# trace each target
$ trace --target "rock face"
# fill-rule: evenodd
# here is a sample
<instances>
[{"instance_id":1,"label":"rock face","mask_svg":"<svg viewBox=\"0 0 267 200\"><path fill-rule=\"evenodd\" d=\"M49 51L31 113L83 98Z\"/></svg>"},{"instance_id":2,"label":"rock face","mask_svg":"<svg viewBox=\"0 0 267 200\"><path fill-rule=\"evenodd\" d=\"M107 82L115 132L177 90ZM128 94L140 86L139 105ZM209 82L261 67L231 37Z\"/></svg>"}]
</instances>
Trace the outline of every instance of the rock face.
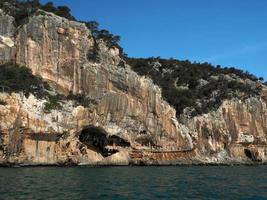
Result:
<instances>
[{"instance_id":1,"label":"rock face","mask_svg":"<svg viewBox=\"0 0 267 200\"><path fill-rule=\"evenodd\" d=\"M0 8L0 64L2 64L11 60L14 59L14 51L15 53L14 44L14 40L13 42L15 31L14 22L14 18L11 16L6 15Z\"/></svg>"},{"instance_id":2,"label":"rock face","mask_svg":"<svg viewBox=\"0 0 267 200\"><path fill-rule=\"evenodd\" d=\"M80 79L82 66L87 62L86 56L88 50L92 44L93 41L89 39L90 35L89 31L84 24L67 20L52 14L48 14L42 15L40 14L29 19L28 23L19 28L17 37L16 38L17 49L16 58L16 62L21 65L26 66L32 69L33 74L42 76L44 79L56 84L59 90L66 93L70 91L74 93L79 93L81 89Z\"/></svg>"},{"instance_id":3,"label":"rock face","mask_svg":"<svg viewBox=\"0 0 267 200\"><path fill-rule=\"evenodd\" d=\"M84 24L68 20L39 10L27 23L15 29L12 18L0 11L0 53L8 51L0 59L0 63L13 62L31 69L33 74L41 77L46 81L59 93L64 94L85 95L95 102L87 106L76 105L74 101L68 100L62 101L62 108L46 113L44 109L45 100L41 100L31 94L28 98L23 94L14 93L10 94L4 92L0 93L0 164L36 165L45 164L63 165L74 164L118 164L127 165L131 163L138 164L224 163L243 162L266 162L267 158L266 148L267 118L266 101L263 96L248 99L244 101L238 100L227 101L216 111L187 120L183 124L177 121L175 110L162 98L160 88L149 79L139 76L127 65L123 67L118 66L121 60L118 49L106 47L103 41L94 41L90 32ZM87 58L88 51L95 47L95 42L99 45L100 62L96 63Z\"/></svg>"},{"instance_id":4,"label":"rock face","mask_svg":"<svg viewBox=\"0 0 267 200\"><path fill-rule=\"evenodd\" d=\"M267 106L265 101L260 98L250 98L243 101L237 100L225 101L221 107L217 111L193 118L187 122L187 127L189 127L192 132L195 132L194 139L196 147L196 151L199 156L205 158L203 162L210 162L223 163L227 160L234 162L244 162L249 159L256 160L247 155L246 151L256 151L257 153L258 160L266 160L266 146L267 142L266 138L267 126Z\"/></svg>"}]
</instances>

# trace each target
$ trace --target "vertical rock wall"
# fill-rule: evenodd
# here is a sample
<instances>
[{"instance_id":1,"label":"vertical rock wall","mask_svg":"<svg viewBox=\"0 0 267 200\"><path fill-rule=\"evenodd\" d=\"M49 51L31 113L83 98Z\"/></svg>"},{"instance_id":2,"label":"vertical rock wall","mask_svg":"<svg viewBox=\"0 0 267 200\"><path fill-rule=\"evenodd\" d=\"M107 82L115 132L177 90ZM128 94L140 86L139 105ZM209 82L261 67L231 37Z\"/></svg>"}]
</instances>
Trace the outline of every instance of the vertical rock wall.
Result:
<instances>
[{"instance_id":1,"label":"vertical rock wall","mask_svg":"<svg viewBox=\"0 0 267 200\"><path fill-rule=\"evenodd\" d=\"M14 18L8 15L6 15L0 8L0 64L2 64L11 61L9 60L14 60L15 53L14 44L14 39L15 29L16 31L14 24Z\"/></svg>"},{"instance_id":2,"label":"vertical rock wall","mask_svg":"<svg viewBox=\"0 0 267 200\"><path fill-rule=\"evenodd\" d=\"M251 159L246 156L245 149L254 149L256 151L262 152L260 156L262 160L267 160L267 106L265 101L258 97L253 98L253 97L244 101L238 100L225 101L221 107L217 110L194 118L188 121L186 125L193 132L195 132L194 139L197 150L200 156L209 160L212 156L215 161L224 161L224 159L230 159L235 158L241 160L247 160ZM226 155L219 155L223 153Z\"/></svg>"},{"instance_id":3,"label":"vertical rock wall","mask_svg":"<svg viewBox=\"0 0 267 200\"><path fill-rule=\"evenodd\" d=\"M14 19L0 11L0 63L13 62L30 68L35 76L40 76L46 81L58 92L66 95L70 93L77 94L82 94L95 101L86 107L76 104L72 101L62 101L62 109L54 110L49 113L44 112L44 104L46 100L37 98L31 95L27 98L22 94L14 94L0 93L0 163L20 164L24 165L33 164L128 164L132 161L151 164L178 163L191 163L266 162L267 158L266 142L267 138L267 110L266 106L267 94L267 89L263 86L262 96L255 97L240 101L236 99L227 101L217 110L188 120L183 124L179 123L176 117L176 111L161 97L161 89L150 80L145 77L141 77L131 70L130 66L119 67L120 58L118 49L106 47L103 41L98 41L100 62L96 63L87 59L87 53L95 44L90 32L84 24L67 20L50 13L39 11L25 24L16 29L13 25ZM100 133L94 133L94 141L84 142L79 139L80 133L90 127L96 127L104 131ZM107 151L104 156L100 151L101 147ZM130 144L126 146L120 145L121 141ZM107 138L113 138L115 142L111 143Z\"/></svg>"},{"instance_id":4,"label":"vertical rock wall","mask_svg":"<svg viewBox=\"0 0 267 200\"><path fill-rule=\"evenodd\" d=\"M168 105L162 98L160 89L149 80L143 77L140 77L126 66L126 68L118 67L119 56L116 49L108 49L101 41L99 45L100 50L99 54L102 59L100 63L94 63L87 59L87 53L90 48L93 48L94 43L89 31L84 24L67 20L47 12L45 15L38 15L31 18L28 23L19 28L16 40L17 48L16 63L30 67L34 74L39 75L43 78L51 83L55 89L65 94L72 92L73 94L82 93L94 99L98 102L95 112L96 114L91 123L105 128L111 130L111 134L116 134L123 135L135 144L135 140L138 136L139 132L145 131L148 135L149 140L153 140L156 146L167 149L192 149L191 139L188 134L181 134L178 123L175 116L175 110Z\"/></svg>"}]
</instances>

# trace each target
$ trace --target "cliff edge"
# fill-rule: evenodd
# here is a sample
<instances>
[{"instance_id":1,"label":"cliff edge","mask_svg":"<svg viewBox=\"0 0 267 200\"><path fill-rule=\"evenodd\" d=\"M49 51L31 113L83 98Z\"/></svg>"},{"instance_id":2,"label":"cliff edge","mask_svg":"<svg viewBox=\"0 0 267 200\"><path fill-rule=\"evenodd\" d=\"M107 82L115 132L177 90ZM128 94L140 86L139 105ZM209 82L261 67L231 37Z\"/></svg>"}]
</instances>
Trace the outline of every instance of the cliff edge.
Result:
<instances>
[{"instance_id":1,"label":"cliff edge","mask_svg":"<svg viewBox=\"0 0 267 200\"><path fill-rule=\"evenodd\" d=\"M14 18L0 11L0 61L2 70L14 69L26 69L25 74L29 73L45 84L42 89L39 84L29 86L32 90L27 93L13 88L14 84L0 86L0 165L117 165L140 164L191 164L212 163L216 164L245 163L265 163L267 159L267 110L266 106L267 92L267 87L262 84L256 83L262 87L260 94L243 98L226 99L215 109L189 118L185 112L178 118L176 111L162 96L162 90L149 76L143 76L133 71L131 66L125 63L116 47L108 47L105 41L95 39L89 29L82 23L70 20L42 10L38 10L22 25L14 27ZM88 53L97 46L98 62L89 58Z\"/></svg>"}]
</instances>

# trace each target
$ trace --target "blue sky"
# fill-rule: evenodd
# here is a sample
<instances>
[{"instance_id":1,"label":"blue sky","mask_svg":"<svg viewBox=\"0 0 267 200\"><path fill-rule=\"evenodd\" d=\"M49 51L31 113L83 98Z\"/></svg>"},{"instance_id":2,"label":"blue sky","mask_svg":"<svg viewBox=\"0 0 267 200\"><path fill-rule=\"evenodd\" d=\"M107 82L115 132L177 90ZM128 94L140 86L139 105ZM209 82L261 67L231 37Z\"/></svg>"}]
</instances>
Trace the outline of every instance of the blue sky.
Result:
<instances>
[{"instance_id":1,"label":"blue sky","mask_svg":"<svg viewBox=\"0 0 267 200\"><path fill-rule=\"evenodd\" d=\"M213 64L219 64L223 66L232 66L246 70L258 76L263 76L267 81L267 0L54 0L55 5L66 5L70 7L74 16L80 20L94 20L99 22L101 28L108 29L113 33L121 36L121 45L129 56L136 57L141 57L160 56L164 58L174 57L172 58L201 62L209 62ZM46 0L40 2L47 2Z\"/></svg>"}]
</instances>

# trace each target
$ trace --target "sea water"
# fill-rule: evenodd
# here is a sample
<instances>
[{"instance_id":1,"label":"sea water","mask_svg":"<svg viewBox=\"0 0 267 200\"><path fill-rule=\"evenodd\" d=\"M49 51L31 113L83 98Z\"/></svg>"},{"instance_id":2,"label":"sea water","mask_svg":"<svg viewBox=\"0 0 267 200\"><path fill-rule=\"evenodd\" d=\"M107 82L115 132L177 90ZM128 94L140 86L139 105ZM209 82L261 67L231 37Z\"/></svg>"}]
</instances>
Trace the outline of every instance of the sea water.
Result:
<instances>
[{"instance_id":1,"label":"sea water","mask_svg":"<svg viewBox=\"0 0 267 200\"><path fill-rule=\"evenodd\" d=\"M36 199L52 200L50 199L60 200L93 199L97 200L108 199L174 199L253 199L267 199L267 166L192 166L160 167L82 167L37 167L15 168L0 168L0 200L23 199L27 200Z\"/></svg>"}]
</instances>

